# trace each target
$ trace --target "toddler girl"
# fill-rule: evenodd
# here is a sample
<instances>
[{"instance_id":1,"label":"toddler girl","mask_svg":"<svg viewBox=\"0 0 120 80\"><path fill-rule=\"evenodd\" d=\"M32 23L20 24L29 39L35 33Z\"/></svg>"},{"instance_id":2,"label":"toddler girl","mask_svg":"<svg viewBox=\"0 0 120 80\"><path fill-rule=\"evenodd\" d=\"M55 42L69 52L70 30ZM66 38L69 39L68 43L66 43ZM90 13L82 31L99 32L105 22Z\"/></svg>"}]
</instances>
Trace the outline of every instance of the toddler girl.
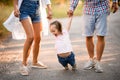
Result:
<instances>
[{"instance_id":1,"label":"toddler girl","mask_svg":"<svg viewBox=\"0 0 120 80\"><path fill-rule=\"evenodd\" d=\"M72 70L76 70L75 55L74 55L71 43L69 36L69 32L71 24L72 18L71 16L70 19L70 20L67 27L65 28L67 29L62 29L62 26L60 22L59 21L55 21L50 24L50 29L51 33L55 36L55 47L57 50L57 56L59 61L65 69L66 70L70 69L68 68L68 64L70 64L72 66Z\"/></svg>"}]
</instances>

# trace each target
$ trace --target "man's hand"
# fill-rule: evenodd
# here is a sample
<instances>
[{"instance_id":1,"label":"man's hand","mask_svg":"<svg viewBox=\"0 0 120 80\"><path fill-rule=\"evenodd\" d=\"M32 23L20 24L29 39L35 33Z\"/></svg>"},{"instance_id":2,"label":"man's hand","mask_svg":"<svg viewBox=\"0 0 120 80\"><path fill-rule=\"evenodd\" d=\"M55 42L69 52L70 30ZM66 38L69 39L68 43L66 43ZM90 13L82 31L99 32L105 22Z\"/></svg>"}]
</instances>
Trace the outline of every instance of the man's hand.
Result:
<instances>
[{"instance_id":1,"label":"man's hand","mask_svg":"<svg viewBox=\"0 0 120 80\"><path fill-rule=\"evenodd\" d=\"M118 3L117 2L113 2L112 4L112 8L111 8L114 14L118 9Z\"/></svg>"},{"instance_id":2,"label":"man's hand","mask_svg":"<svg viewBox=\"0 0 120 80\"><path fill-rule=\"evenodd\" d=\"M67 13L68 16L71 17L73 16L73 11L71 10L70 9Z\"/></svg>"}]
</instances>

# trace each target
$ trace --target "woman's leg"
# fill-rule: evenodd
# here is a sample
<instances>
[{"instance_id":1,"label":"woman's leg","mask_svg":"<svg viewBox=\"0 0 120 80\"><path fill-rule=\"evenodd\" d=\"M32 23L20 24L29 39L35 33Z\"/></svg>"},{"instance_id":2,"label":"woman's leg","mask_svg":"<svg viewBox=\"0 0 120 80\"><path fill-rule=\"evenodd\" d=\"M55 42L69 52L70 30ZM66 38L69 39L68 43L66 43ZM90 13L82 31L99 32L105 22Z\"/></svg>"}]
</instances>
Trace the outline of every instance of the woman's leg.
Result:
<instances>
[{"instance_id":1,"label":"woman's leg","mask_svg":"<svg viewBox=\"0 0 120 80\"><path fill-rule=\"evenodd\" d=\"M47 67L47 66L40 62L38 62L38 61L39 47L41 39L41 36L42 26L41 22L35 22L37 23L33 23L34 36L34 40L33 53L33 66L31 67L36 68L46 69Z\"/></svg>"},{"instance_id":2,"label":"woman's leg","mask_svg":"<svg viewBox=\"0 0 120 80\"><path fill-rule=\"evenodd\" d=\"M26 33L26 38L27 38L24 44L23 55L23 60L22 64L26 66L27 65L27 61L30 51L31 46L33 41L33 35L32 24L29 18L22 20L21 22Z\"/></svg>"},{"instance_id":3,"label":"woman's leg","mask_svg":"<svg viewBox=\"0 0 120 80\"><path fill-rule=\"evenodd\" d=\"M36 22L34 23L33 23L34 37L34 41L33 54L33 64L39 63L38 62L37 58L38 60L39 49L41 38L42 24L41 22Z\"/></svg>"}]
</instances>

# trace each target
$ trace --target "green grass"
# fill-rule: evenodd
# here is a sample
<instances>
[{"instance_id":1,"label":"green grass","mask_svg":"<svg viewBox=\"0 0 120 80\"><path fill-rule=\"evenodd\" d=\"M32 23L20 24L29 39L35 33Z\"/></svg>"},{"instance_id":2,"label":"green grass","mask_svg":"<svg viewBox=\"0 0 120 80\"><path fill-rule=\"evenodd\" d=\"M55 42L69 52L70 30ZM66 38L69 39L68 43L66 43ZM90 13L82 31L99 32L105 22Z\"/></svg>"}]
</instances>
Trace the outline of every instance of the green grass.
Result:
<instances>
[{"instance_id":1,"label":"green grass","mask_svg":"<svg viewBox=\"0 0 120 80\"><path fill-rule=\"evenodd\" d=\"M67 12L69 9L69 5L62 4L64 5L52 5L53 18L59 18L68 17ZM82 9L83 5L78 5L74 13L74 16L80 16L82 13Z\"/></svg>"},{"instance_id":2,"label":"green grass","mask_svg":"<svg viewBox=\"0 0 120 80\"><path fill-rule=\"evenodd\" d=\"M5 29L5 26L4 28L3 23L8 17L12 11L14 9L11 7L6 5L6 6L2 4L0 4L0 38L5 37L10 33Z\"/></svg>"}]
</instances>

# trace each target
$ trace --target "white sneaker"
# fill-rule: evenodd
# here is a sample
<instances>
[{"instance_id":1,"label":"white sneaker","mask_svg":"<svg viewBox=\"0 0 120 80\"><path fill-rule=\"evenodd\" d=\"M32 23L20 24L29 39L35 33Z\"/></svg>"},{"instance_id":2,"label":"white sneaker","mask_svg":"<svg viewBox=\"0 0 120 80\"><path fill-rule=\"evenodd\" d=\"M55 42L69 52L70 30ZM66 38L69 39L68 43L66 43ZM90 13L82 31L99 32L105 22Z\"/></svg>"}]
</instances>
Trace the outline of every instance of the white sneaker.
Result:
<instances>
[{"instance_id":1,"label":"white sneaker","mask_svg":"<svg viewBox=\"0 0 120 80\"><path fill-rule=\"evenodd\" d=\"M67 66L63 67L66 69L64 70L69 70L68 63Z\"/></svg>"},{"instance_id":2,"label":"white sneaker","mask_svg":"<svg viewBox=\"0 0 120 80\"><path fill-rule=\"evenodd\" d=\"M84 69L87 70L92 69L94 67L95 63L93 59L91 59L85 64Z\"/></svg>"},{"instance_id":3,"label":"white sneaker","mask_svg":"<svg viewBox=\"0 0 120 80\"><path fill-rule=\"evenodd\" d=\"M97 61L94 68L95 68L95 72L100 73L104 72L103 71L103 70L99 61Z\"/></svg>"},{"instance_id":4,"label":"white sneaker","mask_svg":"<svg viewBox=\"0 0 120 80\"><path fill-rule=\"evenodd\" d=\"M47 69L47 66L42 63L43 62L39 62L32 65L33 69L34 68Z\"/></svg>"},{"instance_id":5,"label":"white sneaker","mask_svg":"<svg viewBox=\"0 0 120 80\"><path fill-rule=\"evenodd\" d=\"M22 65L24 66L20 67L20 71L21 75L27 76L29 73L29 68L28 70L27 66Z\"/></svg>"}]
</instances>

